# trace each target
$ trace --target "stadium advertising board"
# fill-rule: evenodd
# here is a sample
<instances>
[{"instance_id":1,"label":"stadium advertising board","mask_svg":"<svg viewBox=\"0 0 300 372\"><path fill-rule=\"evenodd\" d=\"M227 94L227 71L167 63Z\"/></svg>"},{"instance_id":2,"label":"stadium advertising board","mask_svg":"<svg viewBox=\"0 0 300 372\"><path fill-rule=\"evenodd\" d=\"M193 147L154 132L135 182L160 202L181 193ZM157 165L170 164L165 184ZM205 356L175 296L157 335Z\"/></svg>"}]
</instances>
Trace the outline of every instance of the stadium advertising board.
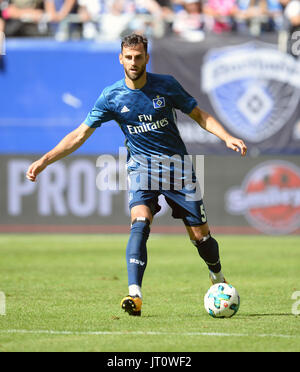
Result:
<instances>
[{"instance_id":1,"label":"stadium advertising board","mask_svg":"<svg viewBox=\"0 0 300 372\"><path fill-rule=\"evenodd\" d=\"M225 207L229 214L243 215L249 223L260 231L272 234L287 234L297 230L300 226L300 168L291 162L279 160L271 160L259 164L250 171L243 180L241 185L228 190L225 196Z\"/></svg>"},{"instance_id":2,"label":"stadium advertising board","mask_svg":"<svg viewBox=\"0 0 300 372\"><path fill-rule=\"evenodd\" d=\"M126 180L126 169L118 166L120 159L109 154L106 158L105 172L97 164L97 157L87 156L72 156L49 166L40 176L36 184L25 179L27 168L34 158L29 156L1 156L0 172L2 181L0 203L0 231L50 231L52 225L52 231L92 232L126 232L129 227L129 217ZM286 234L300 231L300 160L292 156L275 159L271 157L249 158L241 159L238 155L231 157L205 156L203 172L205 189L204 197L209 223L216 232L231 232L250 233L259 232L269 234ZM153 232L184 232L182 221L172 219L171 212L162 196L160 202L162 208L154 222ZM111 179L116 179L117 183L112 186Z\"/></svg>"}]
</instances>

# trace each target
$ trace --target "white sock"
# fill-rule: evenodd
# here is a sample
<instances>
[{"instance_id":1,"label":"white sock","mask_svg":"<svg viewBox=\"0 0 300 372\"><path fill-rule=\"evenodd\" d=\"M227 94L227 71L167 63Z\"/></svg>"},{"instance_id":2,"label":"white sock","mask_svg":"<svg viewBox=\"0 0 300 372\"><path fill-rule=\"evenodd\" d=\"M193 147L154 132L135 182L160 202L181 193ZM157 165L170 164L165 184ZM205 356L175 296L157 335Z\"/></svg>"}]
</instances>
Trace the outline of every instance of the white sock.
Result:
<instances>
[{"instance_id":1,"label":"white sock","mask_svg":"<svg viewBox=\"0 0 300 372\"><path fill-rule=\"evenodd\" d=\"M135 296L139 296L141 299L142 297L141 287L137 285L133 284L135 285L131 285L127 288L129 288L129 295L133 297Z\"/></svg>"}]
</instances>

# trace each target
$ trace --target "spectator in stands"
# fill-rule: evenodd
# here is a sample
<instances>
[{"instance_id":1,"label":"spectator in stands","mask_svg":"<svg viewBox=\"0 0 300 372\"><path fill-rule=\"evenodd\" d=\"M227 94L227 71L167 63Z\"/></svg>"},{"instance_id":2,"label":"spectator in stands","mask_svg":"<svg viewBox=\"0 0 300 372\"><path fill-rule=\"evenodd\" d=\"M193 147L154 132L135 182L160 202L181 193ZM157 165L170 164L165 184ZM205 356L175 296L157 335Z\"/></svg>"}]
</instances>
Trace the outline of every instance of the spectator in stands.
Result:
<instances>
[{"instance_id":1,"label":"spectator in stands","mask_svg":"<svg viewBox=\"0 0 300 372\"><path fill-rule=\"evenodd\" d=\"M11 19L17 19L35 23L39 22L43 14L43 0L11 0L10 3L4 12L4 17Z\"/></svg>"},{"instance_id":2,"label":"spectator in stands","mask_svg":"<svg viewBox=\"0 0 300 372\"><path fill-rule=\"evenodd\" d=\"M8 5L2 12L2 16L6 21L6 27L5 31L8 36L34 36L39 34L38 27L39 21L40 23L42 19L44 14L44 0L11 0Z\"/></svg>"},{"instance_id":3,"label":"spectator in stands","mask_svg":"<svg viewBox=\"0 0 300 372\"><path fill-rule=\"evenodd\" d=\"M238 31L243 32L250 32L250 34L257 36L263 31L270 31L279 30L282 26L282 9L281 5L278 0L238 0L238 12L235 17L236 17L236 23Z\"/></svg>"},{"instance_id":4,"label":"spectator in stands","mask_svg":"<svg viewBox=\"0 0 300 372\"><path fill-rule=\"evenodd\" d=\"M198 42L204 40L204 34L203 30L204 26L204 22L202 10L202 2L198 0L184 0L182 3L182 8L176 12L174 19L173 26L173 31L182 38L188 41L194 42Z\"/></svg>"},{"instance_id":5,"label":"spectator in stands","mask_svg":"<svg viewBox=\"0 0 300 372\"><path fill-rule=\"evenodd\" d=\"M207 24L210 25L209 19L213 21L210 27L214 32L219 33L232 30L234 26L234 18L238 11L237 2L236 0L207 0L204 5L203 9L206 16L208 20Z\"/></svg>"},{"instance_id":6,"label":"spectator in stands","mask_svg":"<svg viewBox=\"0 0 300 372\"><path fill-rule=\"evenodd\" d=\"M2 4L3 4L2 0L0 0L0 70L4 69L3 68L3 63L2 56L4 52L5 48L5 44L4 46L5 41L5 37L4 33L5 29L5 23L3 18L2 17Z\"/></svg>"},{"instance_id":7,"label":"spectator in stands","mask_svg":"<svg viewBox=\"0 0 300 372\"><path fill-rule=\"evenodd\" d=\"M281 3L284 9L284 14L286 37L286 51L294 56L299 58L300 49L298 43L299 45L299 35L297 38L296 32L300 30L300 0L280 0ZM296 38L293 38L293 35L296 35Z\"/></svg>"},{"instance_id":8,"label":"spectator in stands","mask_svg":"<svg viewBox=\"0 0 300 372\"><path fill-rule=\"evenodd\" d=\"M264 0L238 0L237 3L238 8L238 12L237 14L239 18L244 19L249 19L257 17L260 17L264 11L265 5Z\"/></svg>"},{"instance_id":9,"label":"spectator in stands","mask_svg":"<svg viewBox=\"0 0 300 372\"><path fill-rule=\"evenodd\" d=\"M72 23L64 22L68 16L72 13L76 14L77 10L77 0L45 0L45 9L47 20L50 24L51 33L55 35L56 40L63 41L69 39L71 34L79 26L78 23ZM80 31L77 32L78 37L80 37ZM77 17L74 21L78 21Z\"/></svg>"},{"instance_id":10,"label":"spectator in stands","mask_svg":"<svg viewBox=\"0 0 300 372\"><path fill-rule=\"evenodd\" d=\"M4 33L5 25L5 23L2 17L2 14L0 9L0 34Z\"/></svg>"},{"instance_id":11,"label":"spectator in stands","mask_svg":"<svg viewBox=\"0 0 300 372\"><path fill-rule=\"evenodd\" d=\"M171 0L156 0L156 1L159 5L163 14L163 16L166 20L171 22L173 17L174 17L173 5L173 1Z\"/></svg>"},{"instance_id":12,"label":"spectator in stands","mask_svg":"<svg viewBox=\"0 0 300 372\"><path fill-rule=\"evenodd\" d=\"M286 4L285 8L284 9L284 15L288 21L289 23L290 28L290 32L292 33L296 31L299 31L300 27L300 1L298 0L289 0Z\"/></svg>"},{"instance_id":13,"label":"spectator in stands","mask_svg":"<svg viewBox=\"0 0 300 372\"><path fill-rule=\"evenodd\" d=\"M163 30L158 27L162 22L163 14L163 9L156 0L105 0L79 0L79 13L82 21L87 22L84 26L83 34L85 38L95 38L100 31L100 39L116 40L125 33L136 32L158 36L163 34Z\"/></svg>"},{"instance_id":14,"label":"spectator in stands","mask_svg":"<svg viewBox=\"0 0 300 372\"><path fill-rule=\"evenodd\" d=\"M164 23L165 28L164 31L164 35L161 36L163 36L168 33L172 33L173 32L172 27L175 15L174 5L173 4L174 0L156 0L160 7L161 8L162 16Z\"/></svg>"},{"instance_id":15,"label":"spectator in stands","mask_svg":"<svg viewBox=\"0 0 300 372\"><path fill-rule=\"evenodd\" d=\"M135 13L138 17L133 18L130 24L130 28L131 32L134 32L144 34L149 37L153 36L158 37L162 37L164 34L164 15L163 10L159 3L155 0L134 0Z\"/></svg>"},{"instance_id":16,"label":"spectator in stands","mask_svg":"<svg viewBox=\"0 0 300 372\"><path fill-rule=\"evenodd\" d=\"M279 0L266 0L266 11L269 18L270 27L270 31L278 31L282 28L283 24L283 9L281 4Z\"/></svg>"},{"instance_id":17,"label":"spectator in stands","mask_svg":"<svg viewBox=\"0 0 300 372\"><path fill-rule=\"evenodd\" d=\"M2 12L3 8L2 10L3 1L1 0L0 1L0 33L3 33L5 28L5 24L4 20L2 16Z\"/></svg>"},{"instance_id":18,"label":"spectator in stands","mask_svg":"<svg viewBox=\"0 0 300 372\"><path fill-rule=\"evenodd\" d=\"M65 19L74 9L76 5L76 0L45 0L45 10L49 17L49 20L54 23L58 23Z\"/></svg>"},{"instance_id":19,"label":"spectator in stands","mask_svg":"<svg viewBox=\"0 0 300 372\"><path fill-rule=\"evenodd\" d=\"M78 12L80 19L83 23L83 29L82 31L84 39L95 39L99 32L98 27L98 18L102 11L102 7L104 4L97 0L78 0Z\"/></svg>"},{"instance_id":20,"label":"spectator in stands","mask_svg":"<svg viewBox=\"0 0 300 372\"><path fill-rule=\"evenodd\" d=\"M96 38L108 40L115 40L119 38L121 34L127 30L129 22L135 13L134 1L122 0L79 0L79 11L80 19L84 22L83 29L83 37L87 39L94 39Z\"/></svg>"}]
</instances>

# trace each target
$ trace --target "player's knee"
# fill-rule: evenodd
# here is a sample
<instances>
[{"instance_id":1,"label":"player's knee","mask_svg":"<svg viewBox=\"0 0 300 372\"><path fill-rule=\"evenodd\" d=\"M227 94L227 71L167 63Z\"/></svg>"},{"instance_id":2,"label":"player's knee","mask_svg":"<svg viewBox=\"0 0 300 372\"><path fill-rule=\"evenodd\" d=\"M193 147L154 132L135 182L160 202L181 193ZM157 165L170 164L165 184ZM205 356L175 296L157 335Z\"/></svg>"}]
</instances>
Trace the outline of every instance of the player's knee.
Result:
<instances>
[{"instance_id":1,"label":"player's knee","mask_svg":"<svg viewBox=\"0 0 300 372\"><path fill-rule=\"evenodd\" d=\"M208 233L208 234L204 236L201 234L198 236L193 236L196 238L191 237L190 239L192 243L196 248L200 248L200 246L207 242L210 238L212 238L210 233Z\"/></svg>"},{"instance_id":2,"label":"player's knee","mask_svg":"<svg viewBox=\"0 0 300 372\"><path fill-rule=\"evenodd\" d=\"M209 228L195 227L197 228L190 228L189 231L189 235L190 239L196 241L200 241L209 235L210 235L210 233Z\"/></svg>"},{"instance_id":3,"label":"player's knee","mask_svg":"<svg viewBox=\"0 0 300 372\"><path fill-rule=\"evenodd\" d=\"M205 225L195 226L186 226L189 236L192 241L200 241L211 233L209 227L207 223L203 224Z\"/></svg>"},{"instance_id":4,"label":"player's knee","mask_svg":"<svg viewBox=\"0 0 300 372\"><path fill-rule=\"evenodd\" d=\"M151 223L149 219L145 217L137 217L132 221L131 228L131 234L136 233L140 233L147 237L147 239L150 233L150 225Z\"/></svg>"},{"instance_id":5,"label":"player's knee","mask_svg":"<svg viewBox=\"0 0 300 372\"><path fill-rule=\"evenodd\" d=\"M153 216L150 207L145 205L138 205L131 208L131 220L132 222L136 220L136 219L145 218L150 221L150 225L152 222Z\"/></svg>"}]
</instances>

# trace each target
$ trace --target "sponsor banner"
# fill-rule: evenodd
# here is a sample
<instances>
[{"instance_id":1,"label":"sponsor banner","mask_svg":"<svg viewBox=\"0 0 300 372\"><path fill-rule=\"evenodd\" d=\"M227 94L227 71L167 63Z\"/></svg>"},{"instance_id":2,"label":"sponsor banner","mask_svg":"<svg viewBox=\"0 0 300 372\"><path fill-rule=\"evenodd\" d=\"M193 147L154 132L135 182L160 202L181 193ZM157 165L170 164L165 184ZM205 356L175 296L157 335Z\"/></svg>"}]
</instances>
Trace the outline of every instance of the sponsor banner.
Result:
<instances>
[{"instance_id":1,"label":"sponsor banner","mask_svg":"<svg viewBox=\"0 0 300 372\"><path fill-rule=\"evenodd\" d=\"M241 37L234 37L229 40L221 36L219 39L209 38L201 44L185 43L174 40L155 40L153 47L153 72L173 74L179 81L198 101L199 106L219 119L232 134L245 140L249 148L249 154L255 156L259 154L300 154L300 60L278 50L277 45L277 40L251 40ZM179 126L183 138L190 152L206 154L225 153L229 151L216 139L205 133L184 115L179 115ZM184 54L184 63L181 62Z\"/></svg>"},{"instance_id":2,"label":"sponsor banner","mask_svg":"<svg viewBox=\"0 0 300 372\"><path fill-rule=\"evenodd\" d=\"M248 222L258 230L268 234L288 234L300 228L300 167L291 162L279 160L271 160L259 164L249 171L240 186L236 186L227 191L225 198L225 203L228 213L234 215L241 215L245 217Z\"/></svg>"},{"instance_id":3,"label":"sponsor banner","mask_svg":"<svg viewBox=\"0 0 300 372\"><path fill-rule=\"evenodd\" d=\"M22 225L26 224L49 225L129 225L128 196L126 182L127 174L124 163L119 164L119 158L109 155L100 157L102 158L73 156L53 164L40 174L37 182L33 183L26 179L25 175L29 166L35 159L30 156L0 156L0 175L1 179L0 202L0 225ZM162 209L158 215L158 219L167 213L167 205L161 200Z\"/></svg>"},{"instance_id":4,"label":"sponsor banner","mask_svg":"<svg viewBox=\"0 0 300 372\"><path fill-rule=\"evenodd\" d=\"M130 220L129 216L125 166L118 156L106 155L105 159L89 156L71 156L48 167L39 177L35 184L24 178L28 167L35 158L29 156L0 156L0 176L1 180L0 199L0 232L30 231L47 232L104 232L111 233L128 232ZM287 234L300 232L300 159L292 156L275 159L271 157L244 158L238 155L229 157L205 156L201 169L205 187L204 201L209 223L213 232L232 233L248 233ZM162 232L181 233L185 231L182 221L173 219L170 210L162 195L159 200L162 209L154 220L152 232Z\"/></svg>"}]
</instances>

